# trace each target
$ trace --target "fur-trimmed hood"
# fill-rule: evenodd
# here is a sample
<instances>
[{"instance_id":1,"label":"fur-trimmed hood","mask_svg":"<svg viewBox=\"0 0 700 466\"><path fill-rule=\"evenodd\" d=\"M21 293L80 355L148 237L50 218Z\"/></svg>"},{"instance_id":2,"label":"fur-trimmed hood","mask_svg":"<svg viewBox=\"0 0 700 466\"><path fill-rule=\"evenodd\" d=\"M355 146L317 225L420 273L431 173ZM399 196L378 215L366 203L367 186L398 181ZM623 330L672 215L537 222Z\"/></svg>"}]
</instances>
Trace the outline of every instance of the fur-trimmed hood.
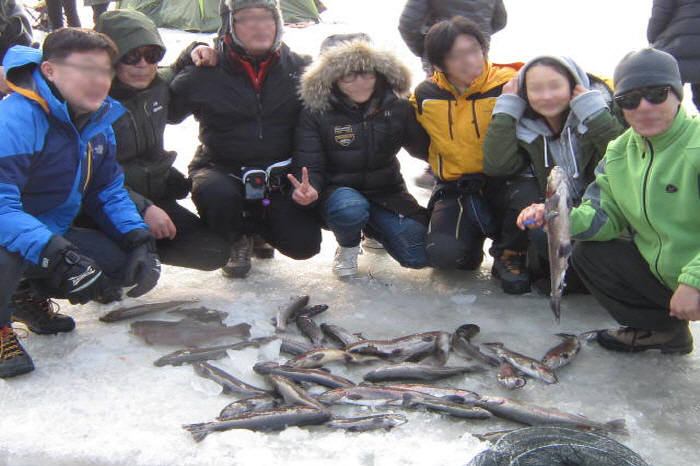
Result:
<instances>
[{"instance_id":1,"label":"fur-trimmed hood","mask_svg":"<svg viewBox=\"0 0 700 466\"><path fill-rule=\"evenodd\" d=\"M318 60L308 68L301 78L300 96L306 109L322 112L330 109L334 85L338 79L351 73L375 71L384 77L389 88L396 94L401 97L407 96L410 90L410 71L393 53L386 51L379 51L372 48L365 41L357 40L350 42L342 42L324 51Z\"/></svg>"}]
</instances>

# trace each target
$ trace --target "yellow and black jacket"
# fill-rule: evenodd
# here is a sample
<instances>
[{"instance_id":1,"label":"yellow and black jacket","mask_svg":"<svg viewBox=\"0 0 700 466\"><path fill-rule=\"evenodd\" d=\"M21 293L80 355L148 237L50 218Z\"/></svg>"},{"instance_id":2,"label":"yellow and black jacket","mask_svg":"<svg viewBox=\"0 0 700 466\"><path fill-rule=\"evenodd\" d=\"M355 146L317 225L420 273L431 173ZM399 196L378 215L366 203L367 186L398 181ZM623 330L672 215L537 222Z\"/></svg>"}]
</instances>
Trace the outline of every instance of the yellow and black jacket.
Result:
<instances>
[{"instance_id":1,"label":"yellow and black jacket","mask_svg":"<svg viewBox=\"0 0 700 466\"><path fill-rule=\"evenodd\" d=\"M431 78L419 84L410 99L416 111L417 118L430 137L429 162L434 173L443 181L455 180L466 174L481 173L483 169L483 159L482 146L487 129L490 123L492 110L503 86L516 74L522 63L518 63L503 65L486 62L485 69L481 76L474 81L464 94L459 95L442 72L435 72Z\"/></svg>"}]
</instances>

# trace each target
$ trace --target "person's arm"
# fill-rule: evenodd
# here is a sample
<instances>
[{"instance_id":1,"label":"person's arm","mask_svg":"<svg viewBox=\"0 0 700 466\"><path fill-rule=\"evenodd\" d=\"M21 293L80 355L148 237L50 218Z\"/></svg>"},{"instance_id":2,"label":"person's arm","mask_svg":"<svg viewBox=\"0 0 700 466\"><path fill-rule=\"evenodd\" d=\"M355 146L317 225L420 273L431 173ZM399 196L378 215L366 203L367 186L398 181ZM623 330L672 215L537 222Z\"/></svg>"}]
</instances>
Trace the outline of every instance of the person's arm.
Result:
<instances>
[{"instance_id":1,"label":"person's arm","mask_svg":"<svg viewBox=\"0 0 700 466\"><path fill-rule=\"evenodd\" d=\"M187 117L197 111L197 105L190 100L191 86L202 85L195 82L197 81L192 79L192 75L196 70L192 65L178 73L173 79L170 84L170 98L168 104L168 123L180 123Z\"/></svg>"},{"instance_id":2,"label":"person's arm","mask_svg":"<svg viewBox=\"0 0 700 466\"><path fill-rule=\"evenodd\" d=\"M617 118L613 115L604 98L600 92L596 90L587 90L580 85L577 85L574 92L574 97L571 101L570 105L572 111L580 121L584 123L588 129L584 134L580 136L583 143L593 145L598 156L594 163L598 163L602 158L607 148L608 143L621 135L624 129Z\"/></svg>"},{"instance_id":3,"label":"person's arm","mask_svg":"<svg viewBox=\"0 0 700 466\"><path fill-rule=\"evenodd\" d=\"M406 120L403 126L403 136L402 147L412 156L427 161L430 141L428 134L422 126L417 120L413 106L407 100L405 110L407 115Z\"/></svg>"},{"instance_id":4,"label":"person's arm","mask_svg":"<svg viewBox=\"0 0 700 466\"><path fill-rule=\"evenodd\" d=\"M408 0L400 17L398 29L403 40L414 55L422 58L424 53L424 39L425 33L424 28L430 13L430 6L428 0Z\"/></svg>"},{"instance_id":5,"label":"person's arm","mask_svg":"<svg viewBox=\"0 0 700 466\"><path fill-rule=\"evenodd\" d=\"M492 33L497 32L501 30L506 27L507 21L507 14L505 6L502 0L496 0L493 14L491 23Z\"/></svg>"},{"instance_id":6,"label":"person's arm","mask_svg":"<svg viewBox=\"0 0 700 466\"><path fill-rule=\"evenodd\" d=\"M325 150L322 140L321 132L316 120L312 114L308 111L304 110L301 115L295 133L295 149L293 155L292 173L296 180L303 180L303 168L307 168L309 185L319 194L323 191L325 185ZM306 205L311 206L315 205L315 201Z\"/></svg>"},{"instance_id":7,"label":"person's arm","mask_svg":"<svg viewBox=\"0 0 700 466\"><path fill-rule=\"evenodd\" d=\"M648 23L647 32L647 39L650 44L653 44L657 39L660 33L667 27L673 16L674 11L676 7L675 0L654 0L653 3L651 16Z\"/></svg>"}]
</instances>

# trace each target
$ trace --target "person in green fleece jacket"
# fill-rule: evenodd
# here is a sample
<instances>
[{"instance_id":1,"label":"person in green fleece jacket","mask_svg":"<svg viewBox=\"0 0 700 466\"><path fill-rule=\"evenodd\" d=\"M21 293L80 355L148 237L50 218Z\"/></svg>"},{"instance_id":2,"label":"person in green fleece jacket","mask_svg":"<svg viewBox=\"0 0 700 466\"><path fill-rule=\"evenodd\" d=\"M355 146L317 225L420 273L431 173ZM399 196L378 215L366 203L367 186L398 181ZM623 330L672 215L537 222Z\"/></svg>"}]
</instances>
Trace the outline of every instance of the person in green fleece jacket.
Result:
<instances>
[{"instance_id":1,"label":"person in green fleece jacket","mask_svg":"<svg viewBox=\"0 0 700 466\"><path fill-rule=\"evenodd\" d=\"M571 235L577 242L574 248L573 264L583 281L601 305L624 327L598 331L597 340L604 348L620 351L640 351L658 349L665 353L690 353L694 346L688 322L700 320L700 119L689 116L681 105L683 90L677 62L670 54L651 48L628 54L619 64L614 73L615 99L631 127L611 143L597 168L595 181L588 186L581 205L571 210ZM545 225L544 204L533 204L522 211L517 220L519 227L525 228L525 222L534 219L527 227L534 228ZM632 231L632 242L617 238L627 227Z\"/></svg>"}]
</instances>

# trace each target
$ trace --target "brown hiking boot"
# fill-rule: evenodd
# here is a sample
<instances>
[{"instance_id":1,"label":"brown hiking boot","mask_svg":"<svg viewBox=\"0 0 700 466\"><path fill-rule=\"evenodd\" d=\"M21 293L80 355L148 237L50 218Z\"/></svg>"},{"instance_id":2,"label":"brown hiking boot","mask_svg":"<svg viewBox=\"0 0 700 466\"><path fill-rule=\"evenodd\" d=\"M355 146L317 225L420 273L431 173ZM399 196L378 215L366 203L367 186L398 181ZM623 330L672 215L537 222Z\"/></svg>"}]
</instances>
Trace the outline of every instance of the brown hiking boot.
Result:
<instances>
[{"instance_id":1,"label":"brown hiking boot","mask_svg":"<svg viewBox=\"0 0 700 466\"><path fill-rule=\"evenodd\" d=\"M232 243L230 256L228 261L222 269L222 273L229 278L245 278L250 270L251 266L252 242L250 237L243 236L233 244Z\"/></svg>"},{"instance_id":2,"label":"brown hiking boot","mask_svg":"<svg viewBox=\"0 0 700 466\"><path fill-rule=\"evenodd\" d=\"M58 313L60 306L50 299L40 299L33 296L28 288L17 291L13 296L10 305L12 312L12 321L24 323L32 332L39 334L55 334L59 332L67 332L72 331L75 327L75 322L71 317Z\"/></svg>"},{"instance_id":3,"label":"brown hiking boot","mask_svg":"<svg viewBox=\"0 0 700 466\"><path fill-rule=\"evenodd\" d=\"M253 235L253 254L256 258L261 259L270 259L274 258L275 249L268 243L259 235Z\"/></svg>"},{"instance_id":4,"label":"brown hiking boot","mask_svg":"<svg viewBox=\"0 0 700 466\"><path fill-rule=\"evenodd\" d=\"M500 257L494 257L493 267L491 272L494 277L500 279L503 291L508 294L522 294L530 291L530 278L529 273L526 267L526 251L521 252L505 249Z\"/></svg>"},{"instance_id":5,"label":"brown hiking boot","mask_svg":"<svg viewBox=\"0 0 700 466\"><path fill-rule=\"evenodd\" d=\"M600 345L609 350L625 352L638 352L653 349L658 349L663 353L674 353L685 354L690 353L693 349L693 339L689 327L686 325L679 329L670 331L654 331L624 327L617 329L602 330L597 333L597 340Z\"/></svg>"},{"instance_id":6,"label":"brown hiking boot","mask_svg":"<svg viewBox=\"0 0 700 466\"><path fill-rule=\"evenodd\" d=\"M23 374L31 371L35 368L33 362L22 346L19 342L16 334L11 327L2 327L0 330L0 378L7 378Z\"/></svg>"}]
</instances>

